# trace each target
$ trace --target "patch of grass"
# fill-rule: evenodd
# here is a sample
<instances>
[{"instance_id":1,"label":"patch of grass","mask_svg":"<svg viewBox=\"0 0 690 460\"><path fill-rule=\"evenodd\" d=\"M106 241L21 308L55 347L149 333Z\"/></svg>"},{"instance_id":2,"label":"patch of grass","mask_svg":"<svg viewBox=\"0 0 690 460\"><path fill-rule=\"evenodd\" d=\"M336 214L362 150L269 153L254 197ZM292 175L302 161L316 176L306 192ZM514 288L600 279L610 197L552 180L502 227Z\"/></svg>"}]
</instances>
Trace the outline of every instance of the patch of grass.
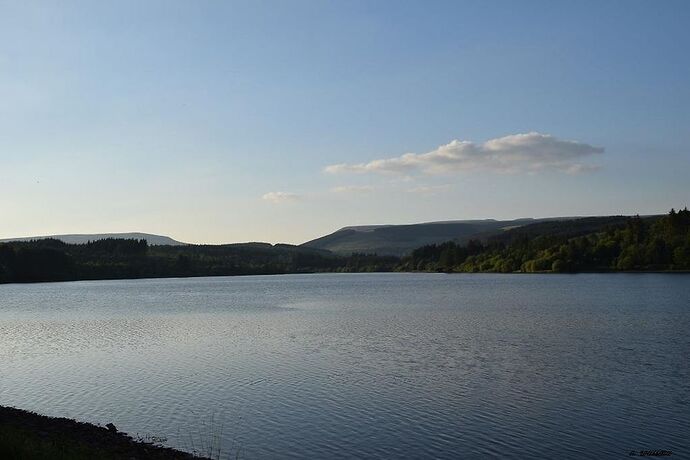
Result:
<instances>
[{"instance_id":1,"label":"patch of grass","mask_svg":"<svg viewBox=\"0 0 690 460\"><path fill-rule=\"evenodd\" d=\"M201 419L198 423L198 429L193 432L189 432L186 436L182 436L184 450L191 452L196 457L214 460L239 460L241 455L241 449L240 445L233 441L230 446L223 446L223 420L218 418L215 413L212 413L208 421ZM193 411L190 415L194 416Z\"/></svg>"}]
</instances>

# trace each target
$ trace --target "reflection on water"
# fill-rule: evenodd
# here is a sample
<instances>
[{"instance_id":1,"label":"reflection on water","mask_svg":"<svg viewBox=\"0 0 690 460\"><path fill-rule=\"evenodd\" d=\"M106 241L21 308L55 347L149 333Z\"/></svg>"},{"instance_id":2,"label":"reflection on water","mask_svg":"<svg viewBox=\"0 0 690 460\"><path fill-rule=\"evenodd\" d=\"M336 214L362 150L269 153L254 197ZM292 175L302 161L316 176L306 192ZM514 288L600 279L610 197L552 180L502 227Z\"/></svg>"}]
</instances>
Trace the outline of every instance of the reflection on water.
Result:
<instances>
[{"instance_id":1,"label":"reflection on water","mask_svg":"<svg viewBox=\"0 0 690 460\"><path fill-rule=\"evenodd\" d=\"M562 458L566 457L619 458L632 450L665 449L680 457L689 455L690 411L690 275L474 275L380 274L376 275L315 275L83 282L0 286L0 404L100 423L114 422L123 431L167 437L169 445L190 449L219 432L225 452L241 445L243 458L451 458L480 456Z\"/></svg>"}]
</instances>

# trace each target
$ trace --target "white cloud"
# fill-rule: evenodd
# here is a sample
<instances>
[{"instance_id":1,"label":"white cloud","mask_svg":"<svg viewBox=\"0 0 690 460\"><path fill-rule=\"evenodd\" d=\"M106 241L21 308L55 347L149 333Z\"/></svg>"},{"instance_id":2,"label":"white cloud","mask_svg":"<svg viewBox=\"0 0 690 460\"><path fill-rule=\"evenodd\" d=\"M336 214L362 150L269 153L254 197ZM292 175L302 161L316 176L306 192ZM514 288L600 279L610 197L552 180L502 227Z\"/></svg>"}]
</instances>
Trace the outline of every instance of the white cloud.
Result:
<instances>
[{"instance_id":1,"label":"white cloud","mask_svg":"<svg viewBox=\"0 0 690 460\"><path fill-rule=\"evenodd\" d=\"M565 172L569 174L576 174L593 172L598 170L602 168L598 165L593 165L577 163L566 168Z\"/></svg>"},{"instance_id":2,"label":"white cloud","mask_svg":"<svg viewBox=\"0 0 690 460\"><path fill-rule=\"evenodd\" d=\"M278 203L278 204L282 203L293 202L299 200L299 195L292 193L287 192L283 192L277 191L279 192L271 192L265 193L262 197L263 200L269 201L273 203Z\"/></svg>"},{"instance_id":3,"label":"white cloud","mask_svg":"<svg viewBox=\"0 0 690 460\"><path fill-rule=\"evenodd\" d=\"M434 195L440 192L448 190L451 188L451 184L445 184L441 185L418 186L407 190L410 193L425 195Z\"/></svg>"},{"instance_id":4,"label":"white cloud","mask_svg":"<svg viewBox=\"0 0 690 460\"><path fill-rule=\"evenodd\" d=\"M346 186L338 186L331 189L331 192L344 194L349 193L368 193L374 191L375 187L368 185L356 186L358 185L350 185Z\"/></svg>"},{"instance_id":5,"label":"white cloud","mask_svg":"<svg viewBox=\"0 0 690 460\"><path fill-rule=\"evenodd\" d=\"M576 141L562 140L547 134L533 132L524 134L517 134L489 140L482 144L476 144L472 142L455 140L432 151L420 154L407 153L398 157L373 160L367 163L351 164L338 164L327 166L324 171L331 174L348 173L411 174L413 173L437 174L479 170L502 173L538 172L548 170L553 170L572 174L589 171L597 167L579 161L594 154L602 154L604 149Z\"/></svg>"}]
</instances>

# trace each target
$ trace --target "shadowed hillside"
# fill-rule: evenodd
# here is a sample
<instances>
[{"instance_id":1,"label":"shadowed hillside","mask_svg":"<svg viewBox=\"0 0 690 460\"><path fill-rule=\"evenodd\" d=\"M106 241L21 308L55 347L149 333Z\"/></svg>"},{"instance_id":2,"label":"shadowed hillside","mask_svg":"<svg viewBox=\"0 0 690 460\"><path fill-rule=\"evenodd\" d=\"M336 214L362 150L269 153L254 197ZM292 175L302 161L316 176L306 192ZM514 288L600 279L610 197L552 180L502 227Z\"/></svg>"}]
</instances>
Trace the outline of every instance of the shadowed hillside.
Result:
<instances>
[{"instance_id":1,"label":"shadowed hillside","mask_svg":"<svg viewBox=\"0 0 690 460\"><path fill-rule=\"evenodd\" d=\"M375 253L381 255L389 255L402 256L421 246L449 241L455 241L462 245L472 239L483 238L500 233L507 229L545 220L543 219L522 219L503 221L489 219L485 220L476 220L441 222L401 225L364 226L360 227L347 227L320 238L304 243L303 247L322 249L331 251L337 254L346 255L354 253Z\"/></svg>"}]
</instances>

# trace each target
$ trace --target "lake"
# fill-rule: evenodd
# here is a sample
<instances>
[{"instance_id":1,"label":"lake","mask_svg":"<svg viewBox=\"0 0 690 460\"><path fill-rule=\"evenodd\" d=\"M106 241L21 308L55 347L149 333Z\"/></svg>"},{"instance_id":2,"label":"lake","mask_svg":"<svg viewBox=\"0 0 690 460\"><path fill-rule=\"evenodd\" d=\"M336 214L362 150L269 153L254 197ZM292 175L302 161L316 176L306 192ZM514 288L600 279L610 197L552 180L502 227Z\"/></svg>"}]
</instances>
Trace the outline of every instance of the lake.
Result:
<instances>
[{"instance_id":1,"label":"lake","mask_svg":"<svg viewBox=\"0 0 690 460\"><path fill-rule=\"evenodd\" d=\"M632 450L671 449L675 458L688 458L690 451L690 275L656 274L506 275L385 274L320 274L302 275L75 282L0 286L0 404L102 424L113 422L121 431L166 438L169 446L191 450L220 445L222 457L239 451L241 458L569 458L624 458Z\"/></svg>"}]
</instances>

